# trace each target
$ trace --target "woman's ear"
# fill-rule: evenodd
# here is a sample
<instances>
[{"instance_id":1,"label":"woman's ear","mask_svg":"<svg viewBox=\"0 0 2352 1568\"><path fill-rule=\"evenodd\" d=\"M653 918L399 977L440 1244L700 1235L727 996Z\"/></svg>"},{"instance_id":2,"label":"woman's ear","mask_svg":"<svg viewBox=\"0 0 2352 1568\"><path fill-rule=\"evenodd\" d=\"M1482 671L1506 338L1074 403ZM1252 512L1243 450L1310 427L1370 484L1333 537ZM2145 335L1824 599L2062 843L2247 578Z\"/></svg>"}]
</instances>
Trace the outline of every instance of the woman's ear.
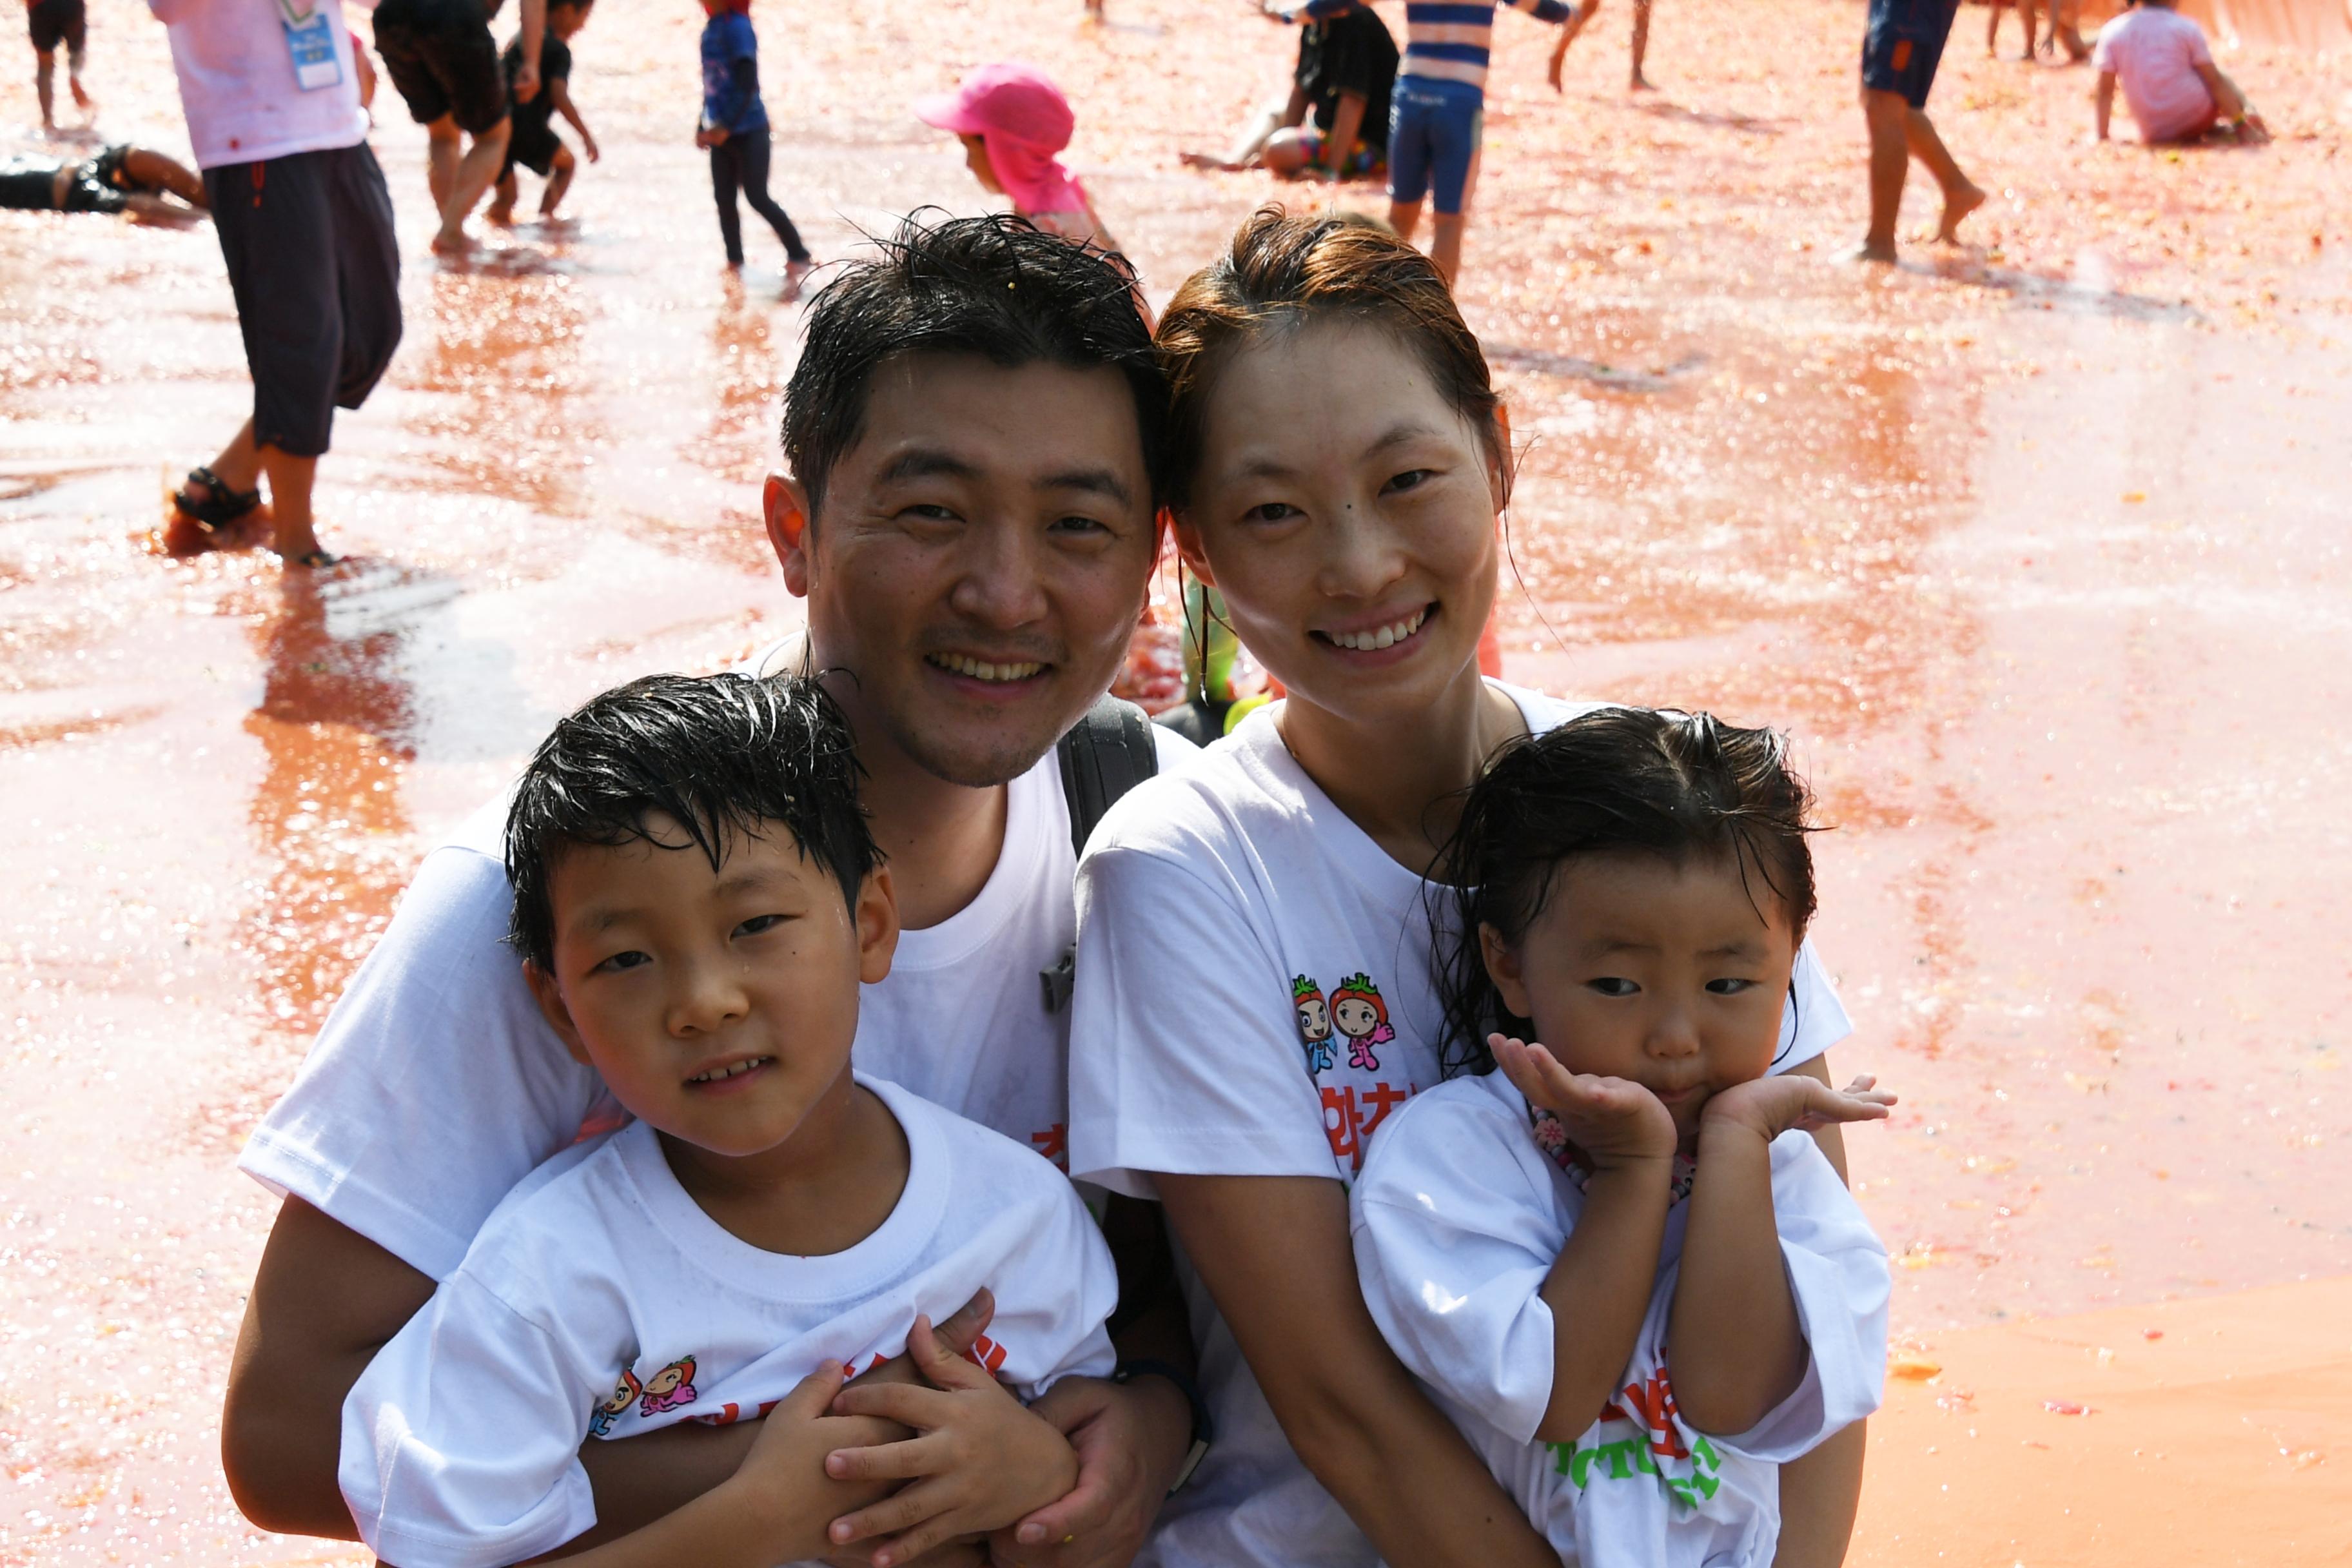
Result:
<instances>
[{"instance_id":1,"label":"woman's ear","mask_svg":"<svg viewBox=\"0 0 2352 1568\"><path fill-rule=\"evenodd\" d=\"M1180 557L1187 570L1206 586L1215 587L1214 575L1207 561L1198 529L1182 514L1171 510L1169 514L1171 521L1172 533Z\"/></svg>"},{"instance_id":2,"label":"woman's ear","mask_svg":"<svg viewBox=\"0 0 2352 1568\"><path fill-rule=\"evenodd\" d=\"M887 867L877 867L864 880L853 912L859 942L861 983L870 984L881 983L890 972L900 927L894 886Z\"/></svg>"},{"instance_id":3,"label":"woman's ear","mask_svg":"<svg viewBox=\"0 0 2352 1568\"><path fill-rule=\"evenodd\" d=\"M1531 1018L1530 997L1524 980L1519 952L1506 942L1493 924L1482 921L1478 931L1484 964L1506 1008L1516 1017Z\"/></svg>"},{"instance_id":4,"label":"woman's ear","mask_svg":"<svg viewBox=\"0 0 2352 1568\"><path fill-rule=\"evenodd\" d=\"M585 1046L553 976L533 960L526 960L523 966L526 982L543 1016L573 1059L583 1065L593 1066Z\"/></svg>"},{"instance_id":5,"label":"woman's ear","mask_svg":"<svg viewBox=\"0 0 2352 1568\"><path fill-rule=\"evenodd\" d=\"M794 479L781 473L770 473L763 483L762 504L766 530L772 549L782 567L788 591L797 597L805 597L809 592L810 571L808 497L805 489Z\"/></svg>"}]
</instances>

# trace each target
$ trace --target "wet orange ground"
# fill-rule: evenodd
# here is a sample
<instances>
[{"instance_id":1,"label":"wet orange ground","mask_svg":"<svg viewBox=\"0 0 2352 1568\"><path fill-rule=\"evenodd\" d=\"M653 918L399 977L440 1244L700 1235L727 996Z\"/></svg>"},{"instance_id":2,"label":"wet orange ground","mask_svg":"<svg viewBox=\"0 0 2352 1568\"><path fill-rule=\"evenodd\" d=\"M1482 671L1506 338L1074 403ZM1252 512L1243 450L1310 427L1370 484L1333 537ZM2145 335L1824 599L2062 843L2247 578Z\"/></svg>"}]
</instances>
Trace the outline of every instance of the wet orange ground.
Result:
<instances>
[{"instance_id":1,"label":"wet orange ground","mask_svg":"<svg viewBox=\"0 0 2352 1568\"><path fill-rule=\"evenodd\" d=\"M1853 1560L1883 1564L2352 1561L2352 947L2336 915L2352 795L2352 369L2345 67L2249 50L2224 57L2281 134L2260 153L2088 150L2085 73L1981 59L1982 9L1962 14L1934 108L1960 159L1996 194L1961 253L1858 274L1829 263L1862 223L1850 0L1660 0L1646 99L1623 96L1623 4L1579 42L1562 100L1542 88L1540 31L1506 16L1465 295L1529 447L1511 531L1525 584L1507 619L1512 674L1592 693L1701 705L1797 729L1829 817L1821 937L1861 1027L1842 1065L1874 1068L1906 1098L1894 1123L1854 1139L1858 1187L1897 1258L1899 1360ZM692 6L607 0L579 43L574 92L608 151L576 187L577 232L520 231L469 270L428 263L420 134L388 98L376 140L402 212L409 336L383 389L340 427L319 493L324 535L354 563L305 579L249 555L170 563L144 553L163 479L208 458L246 406L236 328L210 233L0 214L0 1562L152 1563L346 1561L348 1552L251 1533L229 1508L215 1467L217 1389L270 1204L229 1164L434 838L492 789L558 710L626 673L717 664L794 619L752 522L798 312L773 300L778 254L759 232L742 286L723 282L697 153ZM1237 4L1114 0L1109 27L1080 27L1076 0L762 4L780 195L824 255L914 205L977 206L956 149L902 109L970 64L1018 49L1053 67L1080 106L1076 162L1161 299L1270 184L1178 169L1281 84L1290 37ZM109 133L184 148L161 32L131 0L95 0L91 77ZM32 121L28 60L9 54L0 128Z\"/></svg>"}]
</instances>

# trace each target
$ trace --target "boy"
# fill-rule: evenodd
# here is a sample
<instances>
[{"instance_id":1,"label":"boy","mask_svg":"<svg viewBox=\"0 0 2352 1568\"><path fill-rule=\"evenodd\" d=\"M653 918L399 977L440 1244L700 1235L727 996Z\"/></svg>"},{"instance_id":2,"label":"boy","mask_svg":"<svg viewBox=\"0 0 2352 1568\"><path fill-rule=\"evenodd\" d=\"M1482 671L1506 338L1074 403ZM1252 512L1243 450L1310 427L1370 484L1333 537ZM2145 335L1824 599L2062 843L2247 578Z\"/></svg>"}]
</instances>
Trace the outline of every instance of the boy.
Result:
<instances>
[{"instance_id":1,"label":"boy","mask_svg":"<svg viewBox=\"0 0 2352 1568\"><path fill-rule=\"evenodd\" d=\"M514 171L519 163L547 179L540 205L541 221L551 222L574 174L577 161L551 129L551 114L561 112L580 136L586 157L593 163L600 161L599 147L569 95L568 81L572 61L567 42L585 25L594 0L552 0L546 11L546 30L539 62L540 91L527 102L518 100L509 112L509 133L506 155L486 217L496 226L510 225L518 190ZM503 56L504 75L511 87L520 75L523 59L523 41L519 34Z\"/></svg>"},{"instance_id":2,"label":"boy","mask_svg":"<svg viewBox=\"0 0 2352 1568\"><path fill-rule=\"evenodd\" d=\"M2237 85L2217 68L2203 32L2196 22L2177 13L2174 0L2141 0L2102 27L2095 43L2095 62L2098 73L2095 106L2095 141L2106 142L2116 89L2120 79L2126 102L2146 145L2195 141L2216 130L2226 115L2234 139L2268 138L2267 130Z\"/></svg>"},{"instance_id":3,"label":"boy","mask_svg":"<svg viewBox=\"0 0 2352 1568\"><path fill-rule=\"evenodd\" d=\"M428 184L441 223L430 245L436 254L459 254L468 243L462 226L504 166L509 133L509 93L489 25L499 0L382 0L375 9L375 45L397 91L428 133ZM520 58L510 91L513 103L528 103L538 94L546 0L521 0Z\"/></svg>"},{"instance_id":4,"label":"boy","mask_svg":"<svg viewBox=\"0 0 2352 1568\"><path fill-rule=\"evenodd\" d=\"M378 1353L344 1404L340 1480L364 1541L403 1568L513 1563L568 1542L596 1522L579 1447L690 1419L725 1426L784 1401L823 1411L849 1366L911 1352L935 1389L854 1389L834 1408L892 1414L950 1436L832 1458L912 1480L892 1557L1003 1526L1071 1489L1077 1466L1066 1440L998 1383L1032 1397L1063 1375L1111 1370L1105 1321L1117 1291L1108 1248L1066 1178L1031 1150L850 1068L861 988L887 976L899 931L895 895L856 798L859 768L843 716L813 679L647 677L599 697L559 724L526 770L507 816L513 933L531 993L568 1050L597 1068L633 1123L559 1154L515 1189L428 1304ZM824 1478L840 1425L771 1422L729 1483L578 1562L593 1567L674 1562L771 1568L777 1506ZM996 1306L971 1367L938 1348L929 1324L987 1287ZM834 1523L836 1547L875 1531L863 1513ZM940 1449L986 1458L945 1464Z\"/></svg>"},{"instance_id":5,"label":"boy","mask_svg":"<svg viewBox=\"0 0 2352 1568\"><path fill-rule=\"evenodd\" d=\"M57 129L54 117L55 54L61 42L67 47L68 84L73 100L86 118L95 107L80 80L85 56L87 29L86 0L26 0L28 30L37 58L36 86L45 135L54 135Z\"/></svg>"},{"instance_id":6,"label":"boy","mask_svg":"<svg viewBox=\"0 0 2352 1568\"><path fill-rule=\"evenodd\" d=\"M1895 235L1910 157L1925 162L1941 187L1945 205L1936 235L1938 243L1958 244L1957 226L1988 198L1960 170L1923 110L1957 12L1958 0L1871 0L1862 65L1862 99L1870 137L1869 170L1871 218L1864 242L1845 256L1847 260L1891 263L1897 259Z\"/></svg>"}]
</instances>

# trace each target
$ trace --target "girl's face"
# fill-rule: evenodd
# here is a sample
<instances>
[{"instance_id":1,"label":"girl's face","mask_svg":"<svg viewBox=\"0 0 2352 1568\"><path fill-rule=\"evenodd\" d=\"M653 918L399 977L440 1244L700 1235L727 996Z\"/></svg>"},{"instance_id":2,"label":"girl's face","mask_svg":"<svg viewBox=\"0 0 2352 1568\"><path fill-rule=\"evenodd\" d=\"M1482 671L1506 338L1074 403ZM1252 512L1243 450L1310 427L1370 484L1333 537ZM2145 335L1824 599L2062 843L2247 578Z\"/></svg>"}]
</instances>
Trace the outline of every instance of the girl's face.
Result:
<instances>
[{"instance_id":1,"label":"girl's face","mask_svg":"<svg viewBox=\"0 0 2352 1568\"><path fill-rule=\"evenodd\" d=\"M1295 695L1342 718L1376 724L1415 723L1475 666L1476 646L1494 600L1497 555L1495 526L1501 483L1477 434L1444 396L1417 354L1381 326L1320 320L1241 348L1215 382L1190 509L1176 521L1179 544L1194 571L1221 588L1239 640Z\"/></svg>"},{"instance_id":2,"label":"girl's face","mask_svg":"<svg viewBox=\"0 0 2352 1568\"><path fill-rule=\"evenodd\" d=\"M1486 964L1507 1007L1534 1023L1537 1037L1570 1071L1629 1079L1651 1089L1673 1115L1686 1151L1695 1146L1704 1105L1713 1093L1765 1076L1776 1053L1797 944L1776 900L1751 868L1746 887L1733 864L1701 858L1679 865L1648 854L1612 854L1578 858L1559 868L1544 910L1515 948L1505 945L1491 925L1480 930Z\"/></svg>"},{"instance_id":3,"label":"girl's face","mask_svg":"<svg viewBox=\"0 0 2352 1568\"><path fill-rule=\"evenodd\" d=\"M1334 1011L1334 1022L1340 1032L1351 1037L1359 1038L1370 1035L1377 1026L1377 1014L1370 1003L1356 998L1347 998L1339 1003Z\"/></svg>"},{"instance_id":4,"label":"girl's face","mask_svg":"<svg viewBox=\"0 0 2352 1568\"><path fill-rule=\"evenodd\" d=\"M966 151L968 168L984 190L1001 195L1003 190L986 149L984 138L977 134L965 133L959 136Z\"/></svg>"}]
</instances>

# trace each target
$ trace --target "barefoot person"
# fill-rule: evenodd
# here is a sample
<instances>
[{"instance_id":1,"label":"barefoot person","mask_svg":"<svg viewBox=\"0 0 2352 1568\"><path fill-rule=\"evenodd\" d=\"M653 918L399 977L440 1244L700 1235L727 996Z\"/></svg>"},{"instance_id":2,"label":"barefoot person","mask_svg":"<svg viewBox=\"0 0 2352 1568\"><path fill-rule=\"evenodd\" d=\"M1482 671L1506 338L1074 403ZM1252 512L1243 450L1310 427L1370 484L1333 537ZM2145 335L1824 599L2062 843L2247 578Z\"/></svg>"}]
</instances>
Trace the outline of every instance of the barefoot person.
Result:
<instances>
[{"instance_id":1,"label":"barefoot person","mask_svg":"<svg viewBox=\"0 0 2352 1568\"><path fill-rule=\"evenodd\" d=\"M1391 236L1355 222L1265 211L1244 223L1227 256L1181 288L1158 334L1172 387L1170 500L1186 565L1223 591L1232 629L1288 696L1251 714L1183 773L1142 784L1108 813L1083 860L1071 1079L1072 1171L1118 1192L1157 1195L1196 1276L1192 1315L1217 1438L1191 1485L1171 1500L1147 1561L1157 1568L1557 1567L1558 1558L1383 1341L1359 1286L1347 1205L1369 1142L1412 1096L1440 1082L1441 1017L1424 880L1488 754L1506 740L1554 727L1584 708L1482 679L1477 650L1497 588L1497 518L1511 479L1507 437L1485 360L1433 263ZM1774 1065L1814 1074L1847 1021L1813 953L1798 948ZM1860 1482L1857 1449L1808 1479L1790 1469L1809 1561L1837 1561Z\"/></svg>"},{"instance_id":2,"label":"barefoot person","mask_svg":"<svg viewBox=\"0 0 2352 1568\"><path fill-rule=\"evenodd\" d=\"M57 129L54 113L54 79L57 52L61 43L67 51L68 89L77 107L87 117L95 107L81 80L87 41L86 0L26 0L30 39L36 55L36 86L44 134L54 134Z\"/></svg>"},{"instance_id":3,"label":"barefoot person","mask_svg":"<svg viewBox=\"0 0 2352 1568\"><path fill-rule=\"evenodd\" d=\"M173 500L181 518L204 534L219 534L257 511L267 476L274 551L290 566L331 564L315 532L310 500L319 459L328 448L335 408L358 409L377 384L402 336L397 249L390 197L373 152L340 0L316 0L297 23L277 6L224 5L202 0L149 0L150 9L166 26L188 128L228 273L253 388L252 415L209 466L194 469Z\"/></svg>"},{"instance_id":4,"label":"barefoot person","mask_svg":"<svg viewBox=\"0 0 2352 1568\"><path fill-rule=\"evenodd\" d=\"M2231 139L2267 138L2267 128L2234 81L2218 69L2203 31L2194 20L2179 15L2173 0L2139 0L2137 5L2105 24L2097 37L2094 57L2097 76L2095 100L2095 140L2106 142L2117 83L2145 145L2194 142L2225 126Z\"/></svg>"},{"instance_id":5,"label":"barefoot person","mask_svg":"<svg viewBox=\"0 0 2352 1568\"><path fill-rule=\"evenodd\" d=\"M141 216L165 216L200 215L209 210L202 175L162 153L130 143L110 145L93 157L76 161L21 154L0 162L0 208L107 214L129 211Z\"/></svg>"},{"instance_id":6,"label":"barefoot person","mask_svg":"<svg viewBox=\"0 0 2352 1568\"><path fill-rule=\"evenodd\" d=\"M509 112L509 132L505 162L495 186L487 221L502 226L511 223L518 190L515 168L525 167L546 179L538 209L541 223L551 222L576 171L576 159L551 127L552 117L560 112L582 140L582 150L592 163L600 161L599 146L570 95L572 59L568 43L588 21L594 0L551 0L546 11L546 32L540 49L541 91L528 100L518 100ZM509 42L501 62L509 86L519 79L525 57L520 37Z\"/></svg>"},{"instance_id":7,"label":"barefoot person","mask_svg":"<svg viewBox=\"0 0 2352 1568\"><path fill-rule=\"evenodd\" d=\"M772 228L786 250L783 293L794 297L815 263L792 220L768 192L772 142L770 123L759 84L756 35L749 16L750 0L700 0L707 20L699 43L705 96L695 144L708 150L712 185L728 268L740 269L745 262L737 192Z\"/></svg>"},{"instance_id":8,"label":"barefoot person","mask_svg":"<svg viewBox=\"0 0 2352 1568\"><path fill-rule=\"evenodd\" d=\"M1848 255L1848 259L1888 263L1896 259L1895 232L1909 161L1916 156L1938 182L1944 204L1935 237L1939 243L1958 244L1958 225L1988 198L1960 170L1924 110L1957 11L1958 0L1871 0L1862 65L1862 101L1869 133L1870 224L1863 243Z\"/></svg>"},{"instance_id":9,"label":"barefoot person","mask_svg":"<svg viewBox=\"0 0 2352 1568\"><path fill-rule=\"evenodd\" d=\"M1119 265L1007 216L911 226L816 296L784 402L785 473L767 481L766 525L790 591L807 601L807 632L753 661L763 671L820 670L852 726L874 837L890 866L902 933L887 976L861 995L856 1065L1065 1165L1069 1009L1051 985L1075 935L1073 794L1055 742L1094 706L1121 666L1150 573L1165 390ZM515 897L502 858L503 804L493 804L425 859L392 924L345 993L291 1089L257 1131L242 1166L286 1196L253 1289L226 1401L223 1458L232 1492L250 1520L273 1531L352 1538L335 1474L343 1397L374 1354L457 1268L487 1215L530 1168L617 1113L603 1078L573 1058L536 1002L507 942ZM1009 1531L1000 1554L1047 1568L1124 1568L1196 1442L1181 1300L1144 1288L1121 1226L1154 1215L1120 1206L1109 1215L1124 1279L1116 1379L1065 1378L1033 1407L1064 1435L1077 1461L1077 1489ZM762 1426L744 1420L714 1429L693 1422L582 1449L600 1531L644 1525L730 1479ZM783 1500L772 1562L815 1558L897 1526L865 1513L908 1471L848 1462ZM934 1422L912 1388L863 1411ZM890 1440L893 1423L873 1419L838 1447ZM1171 765L1190 748L1159 738Z\"/></svg>"},{"instance_id":10,"label":"barefoot person","mask_svg":"<svg viewBox=\"0 0 2352 1568\"><path fill-rule=\"evenodd\" d=\"M1260 165L1281 178L1314 177L1328 180L1367 178L1386 174L1388 122L1400 55L1387 26L1369 5L1350 3L1345 9L1308 17L1302 28L1287 100L1267 104L1256 120L1222 153L1184 153L1180 157L1187 166L1234 171ZM1268 10L1262 14L1286 24L1298 20L1297 14Z\"/></svg>"},{"instance_id":11,"label":"barefoot person","mask_svg":"<svg viewBox=\"0 0 2352 1568\"><path fill-rule=\"evenodd\" d=\"M376 48L398 93L428 133L428 184L440 221L431 245L436 253L457 254L467 245L463 224L497 179L506 161L509 137L509 89L490 26L499 0L383 0L373 17ZM512 101L527 104L538 94L546 0L520 0L520 63L512 81Z\"/></svg>"}]
</instances>

